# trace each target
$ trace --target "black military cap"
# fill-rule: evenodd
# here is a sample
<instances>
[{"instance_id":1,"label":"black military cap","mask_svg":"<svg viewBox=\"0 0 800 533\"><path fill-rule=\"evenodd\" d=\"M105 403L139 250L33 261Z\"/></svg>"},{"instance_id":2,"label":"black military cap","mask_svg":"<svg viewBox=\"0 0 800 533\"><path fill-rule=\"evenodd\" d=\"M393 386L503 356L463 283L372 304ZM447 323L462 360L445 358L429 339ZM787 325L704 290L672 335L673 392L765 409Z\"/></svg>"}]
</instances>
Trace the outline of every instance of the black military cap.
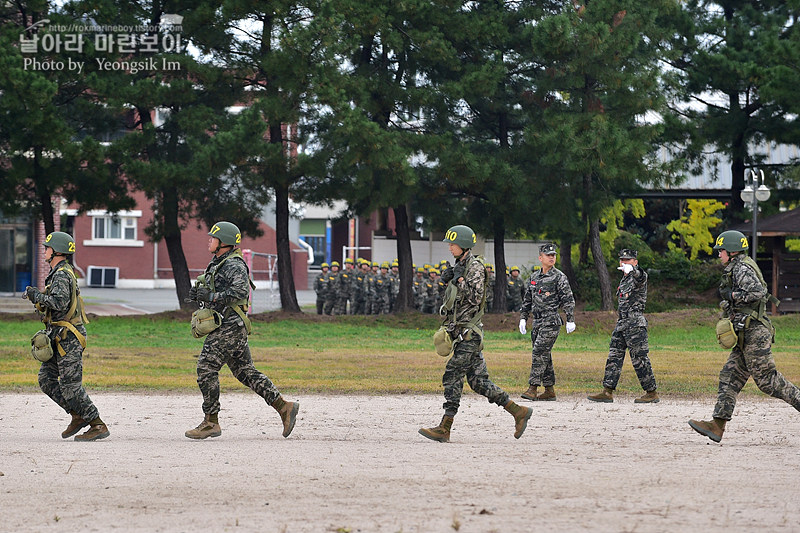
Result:
<instances>
[{"instance_id":1,"label":"black military cap","mask_svg":"<svg viewBox=\"0 0 800 533\"><path fill-rule=\"evenodd\" d=\"M546 243L548 244L544 244L539 247L539 253L544 255L557 254L557 248L555 244L551 243Z\"/></svg>"},{"instance_id":2,"label":"black military cap","mask_svg":"<svg viewBox=\"0 0 800 533\"><path fill-rule=\"evenodd\" d=\"M619 251L619 258L622 259L637 259L638 253L636 250L626 248Z\"/></svg>"}]
</instances>

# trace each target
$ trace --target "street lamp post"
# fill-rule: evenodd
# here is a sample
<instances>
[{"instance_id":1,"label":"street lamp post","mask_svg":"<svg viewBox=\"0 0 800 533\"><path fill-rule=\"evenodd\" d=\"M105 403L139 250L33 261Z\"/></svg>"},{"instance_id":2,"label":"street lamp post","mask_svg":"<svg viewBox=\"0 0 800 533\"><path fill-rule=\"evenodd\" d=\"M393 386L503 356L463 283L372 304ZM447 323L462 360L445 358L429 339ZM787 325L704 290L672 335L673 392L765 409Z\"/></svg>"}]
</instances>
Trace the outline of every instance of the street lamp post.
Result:
<instances>
[{"instance_id":1,"label":"street lamp post","mask_svg":"<svg viewBox=\"0 0 800 533\"><path fill-rule=\"evenodd\" d=\"M745 187L740 193L741 199L747 204L752 204L753 211L752 222L751 253L753 260L756 260L758 242L757 229L758 205L759 201L763 202L769 200L771 192L764 182L764 171L760 169L758 175L754 169L750 170L750 181L745 176ZM761 185L758 184L760 173Z\"/></svg>"}]
</instances>

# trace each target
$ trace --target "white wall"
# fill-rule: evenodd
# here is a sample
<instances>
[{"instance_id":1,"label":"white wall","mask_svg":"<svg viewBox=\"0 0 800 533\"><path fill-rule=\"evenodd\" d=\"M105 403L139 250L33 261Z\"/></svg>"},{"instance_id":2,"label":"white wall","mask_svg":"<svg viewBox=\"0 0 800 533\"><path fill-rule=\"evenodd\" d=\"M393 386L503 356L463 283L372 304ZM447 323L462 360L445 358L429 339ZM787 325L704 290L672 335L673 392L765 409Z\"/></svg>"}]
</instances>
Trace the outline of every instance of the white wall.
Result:
<instances>
[{"instance_id":1,"label":"white wall","mask_svg":"<svg viewBox=\"0 0 800 533\"><path fill-rule=\"evenodd\" d=\"M531 267L541 265L538 259L538 249L542 242L538 241L531 241L509 240L504 242L506 264L510 266L514 265ZM427 241L411 240L413 262L419 267L426 263L437 264L443 259L451 260L447 245L440 241ZM373 237L373 261L391 261L397 257L396 240L383 237ZM484 241L479 239L474 252L485 257L486 261L494 264L494 247L493 240Z\"/></svg>"}]
</instances>

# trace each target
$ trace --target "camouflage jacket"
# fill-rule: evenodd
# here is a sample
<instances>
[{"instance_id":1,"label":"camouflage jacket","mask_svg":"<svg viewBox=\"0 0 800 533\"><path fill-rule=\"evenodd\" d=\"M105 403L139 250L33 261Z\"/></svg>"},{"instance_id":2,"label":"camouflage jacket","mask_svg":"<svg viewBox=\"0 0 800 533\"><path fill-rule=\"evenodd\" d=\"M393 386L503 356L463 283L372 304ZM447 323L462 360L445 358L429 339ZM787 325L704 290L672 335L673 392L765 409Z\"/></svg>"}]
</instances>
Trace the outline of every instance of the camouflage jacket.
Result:
<instances>
[{"instance_id":1,"label":"camouflage jacket","mask_svg":"<svg viewBox=\"0 0 800 533\"><path fill-rule=\"evenodd\" d=\"M520 312L520 318L527 320L531 315L535 319L541 319L554 325L561 326L561 319L558 313L559 308L563 309L568 322L574 322L574 316L575 300L566 275L553 266L546 274L542 269L536 270L529 279L525 289L522 306Z\"/></svg>"},{"instance_id":2,"label":"camouflage jacket","mask_svg":"<svg viewBox=\"0 0 800 533\"><path fill-rule=\"evenodd\" d=\"M644 313L647 297L647 286L648 276L646 272L637 265L629 274L623 275L617 290L619 321L625 321L628 326L647 326L647 322L643 314Z\"/></svg>"},{"instance_id":3,"label":"camouflage jacket","mask_svg":"<svg viewBox=\"0 0 800 533\"><path fill-rule=\"evenodd\" d=\"M214 257L205 270L207 280L210 272L217 268L214 277L214 287L215 301L208 305L224 316L222 325L228 325L238 322L243 322L230 306L234 302L249 298L250 282L248 269L243 259L239 256L228 257L232 254L234 249L218 257Z\"/></svg>"},{"instance_id":4,"label":"camouflage jacket","mask_svg":"<svg viewBox=\"0 0 800 533\"><path fill-rule=\"evenodd\" d=\"M327 296L327 293L329 289L329 273L320 273L315 278L313 287L316 294L318 298L323 299Z\"/></svg>"},{"instance_id":5,"label":"camouflage jacket","mask_svg":"<svg viewBox=\"0 0 800 533\"><path fill-rule=\"evenodd\" d=\"M456 262L456 265L463 264L466 268L462 281L452 280L458 289L454 306L455 316L448 315L448 319L452 322L463 325L468 323L480 310L484 302L484 297L486 289L486 272L484 266L480 260L472 261L473 256L471 251L467 250Z\"/></svg>"},{"instance_id":6,"label":"camouflage jacket","mask_svg":"<svg viewBox=\"0 0 800 533\"><path fill-rule=\"evenodd\" d=\"M722 305L727 311L728 316L734 324L742 322L744 316L749 315L753 310L757 311L760 303L767 295L767 289L761 282L758 274L745 258L744 254L736 254L725 266L720 286L732 288L731 300L725 300L729 305Z\"/></svg>"},{"instance_id":7,"label":"camouflage jacket","mask_svg":"<svg viewBox=\"0 0 800 533\"><path fill-rule=\"evenodd\" d=\"M72 283L76 281L73 272L72 266L65 260L60 262L53 268L52 268L45 281L46 289L39 301L40 305L48 309L51 313L50 317L52 321L62 321L68 319L67 315L72 303Z\"/></svg>"}]
</instances>

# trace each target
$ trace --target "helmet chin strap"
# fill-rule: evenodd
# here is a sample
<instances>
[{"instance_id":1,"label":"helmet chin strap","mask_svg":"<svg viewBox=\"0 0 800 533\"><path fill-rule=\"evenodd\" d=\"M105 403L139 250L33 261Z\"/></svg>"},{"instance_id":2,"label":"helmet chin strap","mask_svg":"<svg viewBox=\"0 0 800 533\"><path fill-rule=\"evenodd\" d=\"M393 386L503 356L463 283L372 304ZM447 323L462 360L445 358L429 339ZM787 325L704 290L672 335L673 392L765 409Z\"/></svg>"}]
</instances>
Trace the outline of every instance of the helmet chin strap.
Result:
<instances>
[{"instance_id":1,"label":"helmet chin strap","mask_svg":"<svg viewBox=\"0 0 800 533\"><path fill-rule=\"evenodd\" d=\"M232 249L234 247L231 245L224 245L220 242L216 248L213 253L214 254L216 255L220 250L224 248L228 248Z\"/></svg>"}]
</instances>

